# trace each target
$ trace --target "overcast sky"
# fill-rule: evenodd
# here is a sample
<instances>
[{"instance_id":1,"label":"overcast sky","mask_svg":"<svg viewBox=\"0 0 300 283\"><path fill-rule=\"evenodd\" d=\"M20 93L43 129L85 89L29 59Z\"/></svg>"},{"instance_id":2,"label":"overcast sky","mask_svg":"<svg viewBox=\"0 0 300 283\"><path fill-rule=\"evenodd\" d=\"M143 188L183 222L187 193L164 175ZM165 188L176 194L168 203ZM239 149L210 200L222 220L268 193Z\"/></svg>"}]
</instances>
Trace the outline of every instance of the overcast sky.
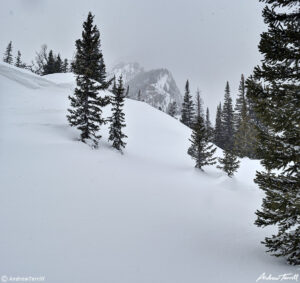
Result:
<instances>
[{"instance_id":1,"label":"overcast sky","mask_svg":"<svg viewBox=\"0 0 300 283\"><path fill-rule=\"evenodd\" d=\"M3 53L9 41L13 41L14 52L20 49L25 61L29 61L34 58L35 52L45 43L56 52L60 52L63 57L71 58L75 50L74 41L81 35L82 24L90 10L95 14L95 21L101 31L102 48L106 65L110 68L119 61L133 61L138 62L146 69L166 67L172 72L179 88L183 94L185 79L190 79L191 89L193 93L200 87L205 104L209 106L214 113L216 105L223 97L225 84L228 79L235 98L241 73L248 75L252 72L254 66L259 64L261 57L257 48L261 32L266 28L261 15L263 5L256 0L117 0L0 0L0 52Z\"/></svg>"}]
</instances>

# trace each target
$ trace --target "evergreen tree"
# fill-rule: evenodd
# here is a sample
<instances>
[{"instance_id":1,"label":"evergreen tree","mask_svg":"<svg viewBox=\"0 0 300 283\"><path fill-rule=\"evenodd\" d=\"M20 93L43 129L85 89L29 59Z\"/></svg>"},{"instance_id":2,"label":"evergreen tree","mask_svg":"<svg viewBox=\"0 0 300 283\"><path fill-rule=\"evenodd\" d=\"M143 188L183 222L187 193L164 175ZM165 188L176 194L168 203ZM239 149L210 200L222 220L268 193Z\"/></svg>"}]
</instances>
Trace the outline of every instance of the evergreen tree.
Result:
<instances>
[{"instance_id":1,"label":"evergreen tree","mask_svg":"<svg viewBox=\"0 0 300 283\"><path fill-rule=\"evenodd\" d=\"M265 128L258 127L258 135L259 139L258 150L265 170L257 173L255 181L265 193L261 209L256 212L257 216L256 225L262 227L271 225L277 227L279 231L270 237L266 237L263 242L271 254L278 257L285 257L290 264L300 265L300 140L300 117L299 113L300 105L300 76L299 67L300 53L299 36L300 2L293 0L261 0L267 4L263 11L264 22L268 25L268 30L262 33L259 45L259 50L263 55L262 65L255 68L254 73L254 78L247 81L248 94L253 104L254 111Z\"/></svg>"},{"instance_id":2,"label":"evergreen tree","mask_svg":"<svg viewBox=\"0 0 300 283\"><path fill-rule=\"evenodd\" d=\"M247 104L246 101L246 91L244 75L242 73L239 88L239 92L237 100L236 98L236 103L234 111L234 123L235 129L236 131L239 127L241 122L242 116L243 107Z\"/></svg>"},{"instance_id":3,"label":"evergreen tree","mask_svg":"<svg viewBox=\"0 0 300 283\"><path fill-rule=\"evenodd\" d=\"M214 138L214 143L219 147L223 148L223 135L222 118L222 107L221 103L217 106L216 119L215 123Z\"/></svg>"},{"instance_id":4,"label":"evergreen tree","mask_svg":"<svg viewBox=\"0 0 300 283\"><path fill-rule=\"evenodd\" d=\"M103 86L109 87L107 86L112 82L106 82L106 67L104 63L103 55L101 49L100 33L96 25L93 25L94 16L89 12L87 20L84 24L84 30L82 33L82 40L77 40L76 43L77 52L76 53L75 58L72 64L72 69L75 74L79 74L83 73L87 71L87 65L89 65L90 70L89 77L100 83ZM86 45L90 40L95 42L90 42L91 46ZM90 62L86 61L87 58Z\"/></svg>"},{"instance_id":5,"label":"evergreen tree","mask_svg":"<svg viewBox=\"0 0 300 283\"><path fill-rule=\"evenodd\" d=\"M222 140L223 146L222 148L226 150L231 150L233 149L234 141L234 133L233 116L233 112L232 99L230 95L230 89L228 81L226 84L225 91L224 102L222 112Z\"/></svg>"},{"instance_id":6,"label":"evergreen tree","mask_svg":"<svg viewBox=\"0 0 300 283\"><path fill-rule=\"evenodd\" d=\"M61 59L60 54L58 54L55 60L55 73L59 73L63 72L63 63Z\"/></svg>"},{"instance_id":7,"label":"evergreen tree","mask_svg":"<svg viewBox=\"0 0 300 283\"><path fill-rule=\"evenodd\" d=\"M202 117L198 116L195 124L193 130L190 141L191 142L191 146L188 150L188 154L194 159L196 163L195 167L200 169L203 171L202 167L206 165L212 165L216 163L214 158L213 155L217 148L213 148L213 144L209 144L208 141L207 133L205 127L204 121Z\"/></svg>"},{"instance_id":8,"label":"evergreen tree","mask_svg":"<svg viewBox=\"0 0 300 283\"><path fill-rule=\"evenodd\" d=\"M196 104L195 102L196 110L196 115L195 119L197 120L197 117L202 116L200 117L204 118L203 103L200 93L200 91L201 90L197 89L196 96Z\"/></svg>"},{"instance_id":9,"label":"evergreen tree","mask_svg":"<svg viewBox=\"0 0 300 283\"><path fill-rule=\"evenodd\" d=\"M43 74L44 75L52 74L56 72L56 63L53 52L54 51L50 50L48 55L47 62L44 67Z\"/></svg>"},{"instance_id":10,"label":"evergreen tree","mask_svg":"<svg viewBox=\"0 0 300 283\"><path fill-rule=\"evenodd\" d=\"M168 106L167 113L172 117L174 117L176 115L177 111L177 105L176 101L172 101L174 102L170 102Z\"/></svg>"},{"instance_id":11,"label":"evergreen tree","mask_svg":"<svg viewBox=\"0 0 300 283\"><path fill-rule=\"evenodd\" d=\"M180 121L187 126L191 128L193 127L194 121L195 112L194 111L194 104L192 98L191 94L190 96L189 82L188 79L186 83L185 90L184 101L182 105L181 115L181 119Z\"/></svg>"},{"instance_id":12,"label":"evergreen tree","mask_svg":"<svg viewBox=\"0 0 300 283\"><path fill-rule=\"evenodd\" d=\"M251 122L250 117L247 110L246 100L244 99L242 102L238 123L238 127L236 133L235 132L234 145L234 152L240 157L244 157L255 158L256 156L257 133L255 127L255 125Z\"/></svg>"},{"instance_id":13,"label":"evergreen tree","mask_svg":"<svg viewBox=\"0 0 300 283\"><path fill-rule=\"evenodd\" d=\"M122 109L124 105L124 90L122 77L121 75L118 81L118 85L117 86L114 80L113 92L112 90L113 96L111 100L112 108L112 116L110 119L111 125L110 123L109 132L109 141L112 141L112 146L116 149L120 151L122 154L122 148L125 148L126 143L123 140L128 137L122 132L122 128L126 126L125 121L125 114L124 114Z\"/></svg>"},{"instance_id":14,"label":"evergreen tree","mask_svg":"<svg viewBox=\"0 0 300 283\"><path fill-rule=\"evenodd\" d=\"M21 59L21 52L18 50L16 59L15 64L15 66L20 68L21 67L23 66Z\"/></svg>"},{"instance_id":15,"label":"evergreen tree","mask_svg":"<svg viewBox=\"0 0 300 283\"><path fill-rule=\"evenodd\" d=\"M99 32L96 26L93 25L93 15L89 12L87 19L83 25L82 39L78 39L76 42L76 46L77 50L73 66L76 77L77 88L76 86L74 96L69 96L71 103L71 109L68 109L69 113L67 116L70 125L78 128L81 132L81 141L83 142L92 141L92 146L96 148L98 145L98 140L102 137L97 134L101 125L105 123L105 121L102 117L102 112L101 108L108 103L109 99L106 97L101 97L98 90L103 90L108 88L108 83L100 83L94 79L97 78L99 81L99 73L100 59L103 57L100 51L100 45Z\"/></svg>"},{"instance_id":16,"label":"evergreen tree","mask_svg":"<svg viewBox=\"0 0 300 283\"><path fill-rule=\"evenodd\" d=\"M12 47L12 41L10 41L8 45L4 54L3 60L5 63L12 64L13 62Z\"/></svg>"},{"instance_id":17,"label":"evergreen tree","mask_svg":"<svg viewBox=\"0 0 300 283\"><path fill-rule=\"evenodd\" d=\"M207 106L206 113L205 126L207 133L208 139L211 143L213 140L213 129L211 125L209 112L209 108Z\"/></svg>"},{"instance_id":18,"label":"evergreen tree","mask_svg":"<svg viewBox=\"0 0 300 283\"><path fill-rule=\"evenodd\" d=\"M232 177L239 167L239 165L240 161L238 159L233 153L232 151L228 151L224 150L223 153L224 157L222 158L218 158L219 163L221 164L216 167L226 172L229 177Z\"/></svg>"},{"instance_id":19,"label":"evergreen tree","mask_svg":"<svg viewBox=\"0 0 300 283\"><path fill-rule=\"evenodd\" d=\"M63 73L67 73L68 71L68 59L64 59L62 67L62 71Z\"/></svg>"}]
</instances>

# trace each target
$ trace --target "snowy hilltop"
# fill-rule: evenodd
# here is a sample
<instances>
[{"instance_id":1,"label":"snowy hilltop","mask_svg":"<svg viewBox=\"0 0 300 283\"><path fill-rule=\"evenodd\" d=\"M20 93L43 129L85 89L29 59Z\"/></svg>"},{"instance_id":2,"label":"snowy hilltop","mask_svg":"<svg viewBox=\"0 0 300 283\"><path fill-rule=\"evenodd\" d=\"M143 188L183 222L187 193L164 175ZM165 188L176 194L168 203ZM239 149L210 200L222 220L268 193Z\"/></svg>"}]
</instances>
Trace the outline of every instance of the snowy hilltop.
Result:
<instances>
[{"instance_id":1,"label":"snowy hilltop","mask_svg":"<svg viewBox=\"0 0 300 283\"><path fill-rule=\"evenodd\" d=\"M180 109L182 102L182 96L170 71L164 68L151 70L147 71L137 63L118 63L111 71L111 76L115 75L116 77L123 76L124 81L126 85L129 85L129 97L135 99L143 101L158 109L160 109L166 112L168 108L169 104L175 101Z\"/></svg>"},{"instance_id":2,"label":"snowy hilltop","mask_svg":"<svg viewBox=\"0 0 300 283\"><path fill-rule=\"evenodd\" d=\"M286 273L295 273L297 268L285 265L284 261L268 256L260 242L263 237L272 233L272 229L259 229L253 225L256 210L260 207L263 194L253 182L255 171L261 168L258 160L241 159L241 168L231 180L226 174L212 166L205 168L205 173L193 168L195 164L187 154L191 130L177 120L143 102L126 98L124 109L127 126L124 131L128 135L127 144L123 156L111 148L108 142L108 128L105 124L101 130L102 137L98 150L93 150L88 146L78 141L79 132L68 125L66 117L69 104L68 96L74 92L75 80L72 74L55 74L41 77L4 63L0 63L0 126L1 130L0 147L0 186L1 190L0 207L0 222L2 226L0 253L6 257L1 264L1 275L46 276L46 282L55 283L107 282L124 283L197 283L201 282L218 283L254 283L262 274L275 276ZM109 106L102 111L105 118L111 114ZM222 155L218 148L216 156Z\"/></svg>"}]
</instances>

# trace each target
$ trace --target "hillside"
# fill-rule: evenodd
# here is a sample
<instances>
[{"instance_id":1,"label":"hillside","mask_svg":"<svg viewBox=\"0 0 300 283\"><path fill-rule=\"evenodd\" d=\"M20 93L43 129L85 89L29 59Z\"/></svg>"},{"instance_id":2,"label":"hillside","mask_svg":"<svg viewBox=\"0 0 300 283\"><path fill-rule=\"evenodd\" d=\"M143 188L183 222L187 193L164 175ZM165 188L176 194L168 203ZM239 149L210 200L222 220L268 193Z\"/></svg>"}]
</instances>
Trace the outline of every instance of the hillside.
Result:
<instances>
[{"instance_id":1,"label":"hillside","mask_svg":"<svg viewBox=\"0 0 300 283\"><path fill-rule=\"evenodd\" d=\"M0 64L0 217L2 232L0 237L1 275L16 276L46 276L46 282L61 283L103 282L124 283L189 283L210 282L246 283L255 282L263 272L276 276L285 273L296 273L296 268L286 265L284 261L265 254L265 247L259 243L268 234L273 232L269 229L259 229L253 225L255 218L254 212L261 204L262 194L252 180L260 166L258 161L243 159L238 173L232 180L212 166L203 173L193 168L193 162L186 153L189 143L190 129L164 113L142 102L127 99L125 103L127 146L123 155L113 150L107 142L107 126L101 130L103 138L97 151L78 141L78 132L67 125L66 110L69 105L68 97L72 92L74 81L72 74L58 74L40 77L0 62ZM103 113L109 116L109 107Z\"/></svg>"}]
</instances>

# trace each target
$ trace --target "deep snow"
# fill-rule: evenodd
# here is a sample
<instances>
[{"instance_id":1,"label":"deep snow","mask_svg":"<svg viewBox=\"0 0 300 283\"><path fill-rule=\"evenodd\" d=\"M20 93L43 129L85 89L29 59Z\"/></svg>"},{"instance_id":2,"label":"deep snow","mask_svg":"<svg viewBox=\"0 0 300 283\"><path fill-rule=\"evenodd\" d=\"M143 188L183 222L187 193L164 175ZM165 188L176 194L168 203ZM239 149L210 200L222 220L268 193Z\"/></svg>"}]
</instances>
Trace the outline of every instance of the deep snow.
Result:
<instances>
[{"instance_id":1,"label":"deep snow","mask_svg":"<svg viewBox=\"0 0 300 283\"><path fill-rule=\"evenodd\" d=\"M232 180L214 167L210 167L203 173L193 168L193 162L186 153L189 143L190 130L176 120L142 102L127 99L125 104L127 145L123 155L113 150L107 142L107 126L102 129L103 138L97 151L77 141L78 132L67 125L66 110L69 105L67 97L71 94L74 83L72 74L57 74L46 77L40 77L0 62L0 222L2 229L0 240L0 252L1 256L0 275L17 276L46 276L46 282L61 283L105 282L124 283L144 283L255 282L263 272L274 276L284 273L298 273L298 269L286 265L284 260L268 256L260 242L267 235L272 234L272 229L260 229L254 226L255 211L261 205L262 193L252 181L256 170L261 168L258 161L243 159L238 173ZM109 108L103 115L109 115Z\"/></svg>"}]
</instances>

